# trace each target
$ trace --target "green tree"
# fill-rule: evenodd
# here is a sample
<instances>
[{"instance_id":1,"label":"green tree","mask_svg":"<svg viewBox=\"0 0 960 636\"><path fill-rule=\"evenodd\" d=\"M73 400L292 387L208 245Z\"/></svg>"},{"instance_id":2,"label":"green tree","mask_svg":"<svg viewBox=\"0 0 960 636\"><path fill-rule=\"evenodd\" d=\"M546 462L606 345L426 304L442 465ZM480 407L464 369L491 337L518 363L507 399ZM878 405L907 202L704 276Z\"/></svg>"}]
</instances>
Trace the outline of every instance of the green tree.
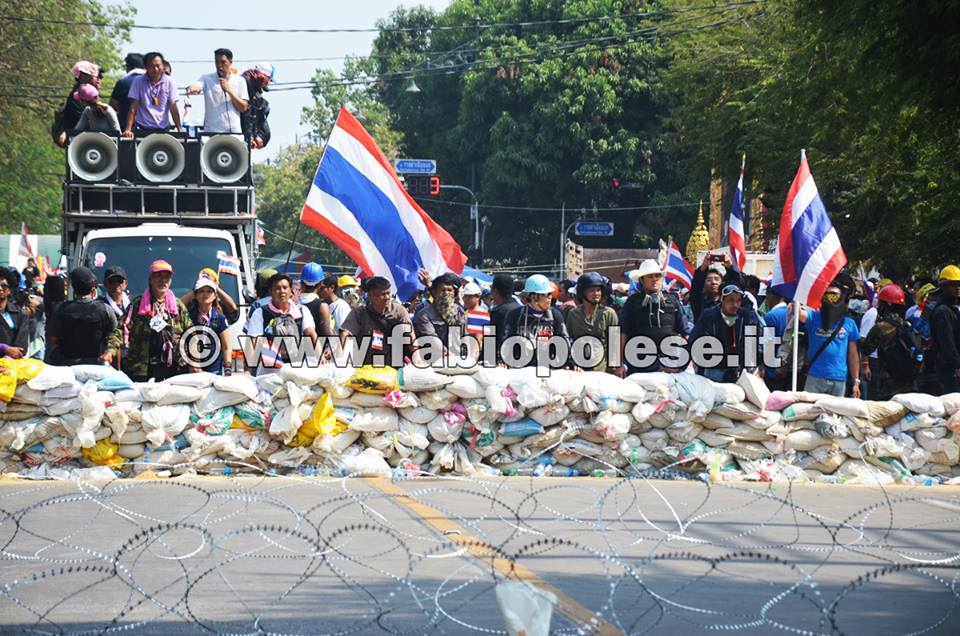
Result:
<instances>
[{"instance_id":1,"label":"green tree","mask_svg":"<svg viewBox=\"0 0 960 636\"><path fill-rule=\"evenodd\" d=\"M4 79L0 94L0 144L4 149L0 166L0 232L18 232L21 222L27 221L32 232L56 233L60 224L61 181L64 174L64 151L53 144L49 132L53 111L64 102L74 80L68 72L75 61L85 58L103 66L107 71L121 71L119 47L128 37L132 9L91 0L1 0L0 11L4 18L0 23L0 74ZM52 21L113 23L118 26L90 26L83 24L60 24ZM113 81L105 81L100 90L108 94Z\"/></svg>"}]
</instances>

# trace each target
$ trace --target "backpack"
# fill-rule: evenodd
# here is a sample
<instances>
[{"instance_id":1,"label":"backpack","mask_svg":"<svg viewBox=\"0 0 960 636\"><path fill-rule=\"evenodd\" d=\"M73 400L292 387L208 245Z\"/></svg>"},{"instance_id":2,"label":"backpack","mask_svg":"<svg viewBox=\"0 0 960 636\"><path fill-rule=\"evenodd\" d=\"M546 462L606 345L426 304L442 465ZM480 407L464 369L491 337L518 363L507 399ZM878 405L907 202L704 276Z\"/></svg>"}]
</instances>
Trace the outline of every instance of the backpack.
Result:
<instances>
[{"instance_id":1,"label":"backpack","mask_svg":"<svg viewBox=\"0 0 960 636\"><path fill-rule=\"evenodd\" d=\"M918 334L908 322L900 322L896 327L896 332L881 351L886 371L892 379L900 381L908 381L916 378L917 364L923 360L922 349L922 344Z\"/></svg>"},{"instance_id":2,"label":"backpack","mask_svg":"<svg viewBox=\"0 0 960 636\"><path fill-rule=\"evenodd\" d=\"M270 310L265 304L261 309L264 313L265 333L270 339L285 336L301 336L302 317L295 320L289 313L283 314L277 314Z\"/></svg>"}]
</instances>

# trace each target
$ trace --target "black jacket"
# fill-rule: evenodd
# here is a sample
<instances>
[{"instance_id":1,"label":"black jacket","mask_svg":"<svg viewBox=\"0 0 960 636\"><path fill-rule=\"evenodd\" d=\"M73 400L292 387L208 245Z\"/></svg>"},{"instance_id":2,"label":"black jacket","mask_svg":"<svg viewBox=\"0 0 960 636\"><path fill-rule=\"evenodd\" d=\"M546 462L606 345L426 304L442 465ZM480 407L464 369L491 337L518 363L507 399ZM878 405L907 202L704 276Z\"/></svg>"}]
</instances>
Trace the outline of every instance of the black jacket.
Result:
<instances>
[{"instance_id":1,"label":"black jacket","mask_svg":"<svg viewBox=\"0 0 960 636\"><path fill-rule=\"evenodd\" d=\"M761 327L755 311L752 307L742 306L738 311L736 324L728 328L721 317L721 308L718 304L705 310L696 323L689 339L688 346L692 354L694 345L698 338L709 336L716 338L723 343L724 351L722 363L716 367L726 369L728 373L725 381L734 382L739 376L741 370L745 369L752 372L756 367L761 357L759 349L759 339L762 334ZM753 340L757 347L755 359L751 366L746 366L743 353L746 339L745 328L752 324L755 328ZM737 356L738 363L734 365L727 365L728 359L731 355Z\"/></svg>"},{"instance_id":2,"label":"black jacket","mask_svg":"<svg viewBox=\"0 0 960 636\"><path fill-rule=\"evenodd\" d=\"M270 110L269 102L265 99L261 90L254 88L253 83L247 79L248 93L248 109L241 114L241 124L243 135L248 141L255 137L260 137L265 147L271 138L271 133L268 121Z\"/></svg>"},{"instance_id":3,"label":"black jacket","mask_svg":"<svg viewBox=\"0 0 960 636\"><path fill-rule=\"evenodd\" d=\"M930 324L932 340L932 347L937 371L943 373L951 373L960 368L960 306L941 302L934 310L930 318Z\"/></svg>"},{"instance_id":4,"label":"black jacket","mask_svg":"<svg viewBox=\"0 0 960 636\"><path fill-rule=\"evenodd\" d=\"M8 313L13 325L11 326L4 317L0 317L0 343L20 348L26 353L30 341L29 322L27 317L16 303L9 301L4 311Z\"/></svg>"}]
</instances>

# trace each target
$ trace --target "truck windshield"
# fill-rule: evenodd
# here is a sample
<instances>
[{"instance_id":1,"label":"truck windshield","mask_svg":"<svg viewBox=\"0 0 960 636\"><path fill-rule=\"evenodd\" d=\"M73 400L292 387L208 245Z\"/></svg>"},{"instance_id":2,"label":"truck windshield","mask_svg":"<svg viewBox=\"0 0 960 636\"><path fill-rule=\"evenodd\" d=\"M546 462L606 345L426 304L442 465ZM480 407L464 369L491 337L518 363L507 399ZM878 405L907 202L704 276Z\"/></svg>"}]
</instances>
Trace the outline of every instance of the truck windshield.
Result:
<instances>
[{"instance_id":1,"label":"truck windshield","mask_svg":"<svg viewBox=\"0 0 960 636\"><path fill-rule=\"evenodd\" d=\"M128 292L132 297L141 294L148 284L148 267L153 260L162 259L168 261L174 269L172 288L177 297L181 297L193 288L200 270L208 267L217 272L219 263L218 251L233 255L232 244L225 239L209 237L155 236L128 236L94 239L87 243L83 264L93 270L99 281L103 283L105 271L108 267L118 265L123 267L128 277ZM238 303L242 302L238 292L238 278L230 274L220 273L220 286Z\"/></svg>"}]
</instances>

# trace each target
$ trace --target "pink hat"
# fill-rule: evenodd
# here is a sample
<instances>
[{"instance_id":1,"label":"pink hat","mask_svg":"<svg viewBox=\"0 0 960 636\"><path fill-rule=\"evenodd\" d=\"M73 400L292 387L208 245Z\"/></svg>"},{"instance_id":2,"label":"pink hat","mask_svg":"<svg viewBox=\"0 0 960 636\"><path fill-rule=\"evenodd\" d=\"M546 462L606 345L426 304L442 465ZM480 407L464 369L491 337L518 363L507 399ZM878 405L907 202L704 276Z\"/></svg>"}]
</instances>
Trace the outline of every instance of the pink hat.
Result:
<instances>
[{"instance_id":1,"label":"pink hat","mask_svg":"<svg viewBox=\"0 0 960 636\"><path fill-rule=\"evenodd\" d=\"M73 98L81 101L85 101L89 102L94 101L100 96L97 88L91 84L84 84L80 86L78 90L73 93Z\"/></svg>"},{"instance_id":2,"label":"pink hat","mask_svg":"<svg viewBox=\"0 0 960 636\"><path fill-rule=\"evenodd\" d=\"M82 73L95 77L99 75L100 69L97 65L85 60L81 60L76 63L71 70L71 73L75 78L79 78Z\"/></svg>"},{"instance_id":3,"label":"pink hat","mask_svg":"<svg viewBox=\"0 0 960 636\"><path fill-rule=\"evenodd\" d=\"M150 266L150 273L165 272L169 272L173 275L173 268L166 260L159 259L152 262Z\"/></svg>"}]
</instances>

